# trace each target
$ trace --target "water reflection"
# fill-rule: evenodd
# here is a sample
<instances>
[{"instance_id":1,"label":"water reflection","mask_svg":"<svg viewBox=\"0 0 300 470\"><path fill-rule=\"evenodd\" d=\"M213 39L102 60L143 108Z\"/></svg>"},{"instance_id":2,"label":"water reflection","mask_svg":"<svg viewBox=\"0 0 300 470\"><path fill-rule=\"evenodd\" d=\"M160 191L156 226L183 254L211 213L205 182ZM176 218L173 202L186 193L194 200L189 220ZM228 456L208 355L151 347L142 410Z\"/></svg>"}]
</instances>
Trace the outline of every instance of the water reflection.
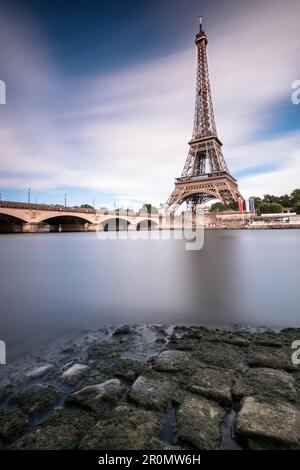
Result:
<instances>
[{"instance_id":1,"label":"water reflection","mask_svg":"<svg viewBox=\"0 0 300 470\"><path fill-rule=\"evenodd\" d=\"M203 251L185 251L183 240L98 240L94 233L15 235L1 235L0 242L1 282L0 286L1 304L0 338L6 340L8 352L11 358L28 351L67 332L82 328L91 328L120 323L147 322L180 322L221 325L236 324L248 324L262 326L300 326L298 308L300 297L298 267L300 259L299 246L299 230L275 231L206 231Z\"/></svg>"}]
</instances>

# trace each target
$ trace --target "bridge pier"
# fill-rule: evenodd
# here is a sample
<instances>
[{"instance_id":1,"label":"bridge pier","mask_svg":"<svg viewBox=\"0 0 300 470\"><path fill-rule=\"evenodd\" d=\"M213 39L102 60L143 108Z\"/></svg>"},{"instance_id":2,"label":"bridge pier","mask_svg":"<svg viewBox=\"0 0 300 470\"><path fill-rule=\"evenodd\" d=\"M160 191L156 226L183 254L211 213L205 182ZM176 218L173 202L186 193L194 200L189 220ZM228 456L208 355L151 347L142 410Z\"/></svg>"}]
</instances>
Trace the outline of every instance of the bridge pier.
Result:
<instances>
[{"instance_id":1,"label":"bridge pier","mask_svg":"<svg viewBox=\"0 0 300 470\"><path fill-rule=\"evenodd\" d=\"M96 232L98 224L88 224L86 230L84 231L91 232Z\"/></svg>"},{"instance_id":2,"label":"bridge pier","mask_svg":"<svg viewBox=\"0 0 300 470\"><path fill-rule=\"evenodd\" d=\"M22 227L22 232L25 233L37 233L38 231L38 224L34 223L24 223Z\"/></svg>"}]
</instances>

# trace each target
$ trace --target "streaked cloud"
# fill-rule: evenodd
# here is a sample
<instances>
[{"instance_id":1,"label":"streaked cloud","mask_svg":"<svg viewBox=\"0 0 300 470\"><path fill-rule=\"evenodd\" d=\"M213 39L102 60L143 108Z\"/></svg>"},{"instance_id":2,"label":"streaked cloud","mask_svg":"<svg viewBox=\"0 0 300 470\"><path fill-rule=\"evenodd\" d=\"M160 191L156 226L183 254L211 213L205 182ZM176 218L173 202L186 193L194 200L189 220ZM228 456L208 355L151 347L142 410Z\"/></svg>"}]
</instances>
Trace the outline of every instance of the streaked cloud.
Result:
<instances>
[{"instance_id":1,"label":"streaked cloud","mask_svg":"<svg viewBox=\"0 0 300 470\"><path fill-rule=\"evenodd\" d=\"M194 104L195 59L192 30L190 47L161 58L121 68L111 73L80 77L67 77L57 65L48 45L43 43L40 31L34 31L28 36L20 19L12 18L8 21L0 20L0 42L9 40L10 47L0 51L0 58L5 70L8 91L7 104L0 109L1 172L0 183L1 188L22 188L30 186L41 192L65 187L86 188L126 201L143 200L164 203L173 187L173 178L180 175L188 149L187 142L191 136ZM287 192L298 186L300 172L299 133L283 128L280 136L265 137L275 118L280 120L280 105L291 104L291 83L300 74L296 58L300 56L300 34L298 26L300 3L293 0L285 2L261 2L257 0L248 7L229 12L227 17L223 18L221 30L209 36L209 58L217 125L220 137L224 144L224 154L232 173L240 174L239 182L243 195Z\"/></svg>"}]
</instances>

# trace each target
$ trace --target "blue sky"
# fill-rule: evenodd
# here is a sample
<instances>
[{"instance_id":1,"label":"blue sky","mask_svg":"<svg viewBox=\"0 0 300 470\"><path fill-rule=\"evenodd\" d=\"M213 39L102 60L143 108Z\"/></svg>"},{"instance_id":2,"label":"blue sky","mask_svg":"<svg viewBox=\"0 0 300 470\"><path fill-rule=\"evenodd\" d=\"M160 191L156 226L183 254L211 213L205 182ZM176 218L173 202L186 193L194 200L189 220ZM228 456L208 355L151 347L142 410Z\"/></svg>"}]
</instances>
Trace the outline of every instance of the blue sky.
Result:
<instances>
[{"instance_id":1,"label":"blue sky","mask_svg":"<svg viewBox=\"0 0 300 470\"><path fill-rule=\"evenodd\" d=\"M180 175L187 153L193 125L195 78L195 57L194 36L197 30L197 16L202 13L208 38L210 73L218 134L224 145L224 155L232 174L238 178L241 191L245 197L267 193L282 194L300 186L300 107L291 103L292 82L300 78L299 60L300 52L300 2L296 0L249 0L242 2L235 0L210 1L190 0L56 1L2 0L0 6L0 78L7 84L7 104L0 106L0 191L3 199L27 201L27 188L31 186L31 201L62 203L66 192L69 205L96 202L97 206L119 206L138 207L145 201L157 204L166 200L173 187L174 178Z\"/></svg>"}]
</instances>

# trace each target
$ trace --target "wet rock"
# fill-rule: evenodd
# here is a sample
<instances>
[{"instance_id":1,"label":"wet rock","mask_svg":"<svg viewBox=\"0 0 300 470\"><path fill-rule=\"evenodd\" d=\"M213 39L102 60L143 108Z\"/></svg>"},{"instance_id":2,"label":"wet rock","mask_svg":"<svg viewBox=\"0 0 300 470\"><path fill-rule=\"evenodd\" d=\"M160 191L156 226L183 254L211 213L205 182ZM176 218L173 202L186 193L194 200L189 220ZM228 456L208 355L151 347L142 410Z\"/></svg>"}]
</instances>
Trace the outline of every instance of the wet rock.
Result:
<instances>
[{"instance_id":1,"label":"wet rock","mask_svg":"<svg viewBox=\"0 0 300 470\"><path fill-rule=\"evenodd\" d=\"M191 444L199 449L214 449L218 447L221 439L221 425L225 415L225 411L218 404L203 397L196 398L186 397L177 413L177 433L179 439L184 442Z\"/></svg>"},{"instance_id":2,"label":"wet rock","mask_svg":"<svg viewBox=\"0 0 300 470\"><path fill-rule=\"evenodd\" d=\"M190 383L190 390L195 393L198 393L205 396L216 400L222 403L226 404L230 404L232 401L232 395L233 375L231 371L225 369L219 368L199 368L192 377Z\"/></svg>"},{"instance_id":3,"label":"wet rock","mask_svg":"<svg viewBox=\"0 0 300 470\"><path fill-rule=\"evenodd\" d=\"M80 443L79 449L116 450L144 450L151 447L151 440L159 428L159 421L157 417L153 412L129 406L118 406L112 413L108 420L99 420L96 425Z\"/></svg>"},{"instance_id":4,"label":"wet rock","mask_svg":"<svg viewBox=\"0 0 300 470\"><path fill-rule=\"evenodd\" d=\"M132 330L130 326L128 325L123 325L115 330L112 335L115 336L128 335L132 333Z\"/></svg>"},{"instance_id":5,"label":"wet rock","mask_svg":"<svg viewBox=\"0 0 300 470\"><path fill-rule=\"evenodd\" d=\"M254 335L254 336L255 337L251 338L251 341L259 345L264 346L275 348L281 348L282 346L282 341L280 337L280 336L274 334L262 333L258 335Z\"/></svg>"},{"instance_id":6,"label":"wet rock","mask_svg":"<svg viewBox=\"0 0 300 470\"><path fill-rule=\"evenodd\" d=\"M114 343L110 343L106 341L96 341L88 348L87 353L89 359L91 360L98 361L102 361L108 358L120 356L120 352L124 351L125 349L122 345Z\"/></svg>"},{"instance_id":7,"label":"wet rock","mask_svg":"<svg viewBox=\"0 0 300 470\"><path fill-rule=\"evenodd\" d=\"M61 391L51 386L35 386L17 395L15 390L23 387L27 380L41 377L60 381L64 372L64 384L72 385L72 393L66 400L73 410L94 418L93 424L78 436L71 431L70 441L66 435L69 424L58 415L55 425L47 426L43 423L28 433L28 442L22 437L18 442L21 448L76 448L81 440L85 441L88 430L89 439L85 442L86 448L96 448L103 436L106 443L113 448L130 448L139 438L137 428L139 419L148 417L154 426L147 430L141 425L142 435L136 446L143 449L175 448L176 439L161 437L163 417L173 408L172 420L166 421L166 427L174 422L176 412L182 447L218 448L220 428L219 423L224 413L222 407L245 397L252 397L259 409L252 424L266 428L261 432L247 431L240 425L239 436L241 445L253 448L279 448L300 447L295 437L291 442L281 437L267 436L267 429L277 428L277 433L283 432L286 425L283 415L289 416L298 425L297 413L300 409L300 367L292 365L291 356L293 352L291 345L300 330L291 329L280 333L262 333L239 331L210 330L196 326L175 328L170 342L163 347L161 341L168 340L171 327L166 330L165 325L155 325L151 327L129 327L111 338L111 329L108 330L107 340L97 334L88 337L88 344L82 341L67 351L70 356L61 370L47 368L44 357L37 358L36 367L27 365L22 369L12 369L2 384L10 387L0 389L0 403L18 405L19 416L33 415L35 423L41 414L48 411L60 402ZM9 431L9 425L14 429L14 419L0 414L0 434L8 437L11 431L14 439L28 429ZM264 413L277 424L263 424L265 418L261 418L262 408L272 410ZM132 411L134 418L131 429L126 427L126 421ZM55 441L55 433L61 433L62 445ZM175 409L172 403L185 412L185 419ZM220 427L231 432L226 419ZM187 407L187 400L196 400L195 405ZM88 359L76 364L82 358L87 351ZM153 423L158 419L160 424L157 430ZM127 384L125 388L118 379ZM3 422L8 427L3 431ZM244 410L245 401L239 414ZM131 391L126 394L132 383Z\"/></svg>"},{"instance_id":8,"label":"wet rock","mask_svg":"<svg viewBox=\"0 0 300 470\"><path fill-rule=\"evenodd\" d=\"M208 365L213 365L219 367L239 370L244 368L246 360L248 347L243 344L243 347L236 345L232 335L231 341L224 341L224 339L229 337L224 337L223 332L215 331L204 332L195 330L195 332L186 332L182 338L172 338L168 345L169 349L173 349L187 351L191 351L193 358Z\"/></svg>"},{"instance_id":9,"label":"wet rock","mask_svg":"<svg viewBox=\"0 0 300 470\"><path fill-rule=\"evenodd\" d=\"M30 415L38 413L45 410L49 408L53 405L59 400L60 394L59 390L53 386L35 385L14 397L13 400L22 410L24 412Z\"/></svg>"},{"instance_id":10,"label":"wet rock","mask_svg":"<svg viewBox=\"0 0 300 470\"><path fill-rule=\"evenodd\" d=\"M25 431L28 424L28 419L23 413L15 411L6 410L2 410L0 413L0 437L4 439L9 440Z\"/></svg>"},{"instance_id":11,"label":"wet rock","mask_svg":"<svg viewBox=\"0 0 300 470\"><path fill-rule=\"evenodd\" d=\"M246 394L246 387L241 377L235 375L233 379L232 388L232 396L234 400L241 400Z\"/></svg>"},{"instance_id":12,"label":"wet rock","mask_svg":"<svg viewBox=\"0 0 300 470\"><path fill-rule=\"evenodd\" d=\"M186 326L180 325L174 327L172 333L170 337L170 340L171 342L183 337L186 331L190 329Z\"/></svg>"},{"instance_id":13,"label":"wet rock","mask_svg":"<svg viewBox=\"0 0 300 470\"><path fill-rule=\"evenodd\" d=\"M111 372L107 377L107 373L102 372L102 370L95 367L89 367L89 369L81 375L75 380L70 380L72 379L67 380L68 385L69 384L76 384L72 391L78 391L87 386L98 384L110 379L113 373Z\"/></svg>"},{"instance_id":14,"label":"wet rock","mask_svg":"<svg viewBox=\"0 0 300 470\"><path fill-rule=\"evenodd\" d=\"M248 339L233 335L232 335L225 338L223 340L221 339L217 342L223 342L229 344L230 344L241 347L245 347L249 346L250 343Z\"/></svg>"},{"instance_id":15,"label":"wet rock","mask_svg":"<svg viewBox=\"0 0 300 470\"><path fill-rule=\"evenodd\" d=\"M88 373L78 380L76 384L76 389L73 391L78 391L88 385L93 385L101 383L112 378L118 378L131 385L139 375L144 375L144 372L151 369L151 365L144 362L144 363L128 358L123 358L118 355L114 356L108 356L108 357L90 360L88 363L90 367Z\"/></svg>"},{"instance_id":16,"label":"wet rock","mask_svg":"<svg viewBox=\"0 0 300 470\"><path fill-rule=\"evenodd\" d=\"M184 333L182 339L186 339L190 338L191 339L201 339L205 337L205 333L209 332L204 328L188 328Z\"/></svg>"},{"instance_id":17,"label":"wet rock","mask_svg":"<svg viewBox=\"0 0 300 470\"><path fill-rule=\"evenodd\" d=\"M115 401L121 396L125 389L124 385L123 385L119 379L112 379L102 383L85 387L77 392L71 394L66 401L68 403L75 403L84 407L85 408L90 409L97 413L101 411L101 403L104 401Z\"/></svg>"},{"instance_id":18,"label":"wet rock","mask_svg":"<svg viewBox=\"0 0 300 470\"><path fill-rule=\"evenodd\" d=\"M296 340L299 340L300 336L300 328L287 328L282 330L277 335L281 342L289 349L291 348L291 344Z\"/></svg>"},{"instance_id":19,"label":"wet rock","mask_svg":"<svg viewBox=\"0 0 300 470\"><path fill-rule=\"evenodd\" d=\"M174 385L170 382L163 380L155 379L144 376L139 376L134 383L130 392L130 398L137 403L142 406L149 408L157 409L161 410L166 408L171 401L174 394Z\"/></svg>"},{"instance_id":20,"label":"wet rock","mask_svg":"<svg viewBox=\"0 0 300 470\"><path fill-rule=\"evenodd\" d=\"M168 335L167 330L166 332L166 327L161 325L152 325L149 327L157 333L157 335L167 337Z\"/></svg>"},{"instance_id":21,"label":"wet rock","mask_svg":"<svg viewBox=\"0 0 300 470\"><path fill-rule=\"evenodd\" d=\"M182 371L188 368L191 361L191 356L187 353L183 351L175 350L166 350L161 352L154 362L154 368L159 371L170 372Z\"/></svg>"},{"instance_id":22,"label":"wet rock","mask_svg":"<svg viewBox=\"0 0 300 470\"><path fill-rule=\"evenodd\" d=\"M292 400L296 398L297 394L295 386L295 378L287 372L276 369L266 368L254 368L248 370L245 375L245 381L248 395L254 394L276 399L281 396Z\"/></svg>"},{"instance_id":23,"label":"wet rock","mask_svg":"<svg viewBox=\"0 0 300 470\"><path fill-rule=\"evenodd\" d=\"M71 380L75 378L77 378L81 376L88 371L88 366L83 364L76 363L74 364L62 373L61 378L67 380Z\"/></svg>"},{"instance_id":24,"label":"wet rock","mask_svg":"<svg viewBox=\"0 0 300 470\"><path fill-rule=\"evenodd\" d=\"M132 359L124 357L120 359L116 359L113 363L110 370L113 375L130 381L134 381L139 375L142 375L145 370L149 368L148 364Z\"/></svg>"},{"instance_id":25,"label":"wet rock","mask_svg":"<svg viewBox=\"0 0 300 470\"><path fill-rule=\"evenodd\" d=\"M29 450L72 450L76 448L80 441L95 423L94 418L85 412L77 410L70 410L60 409L53 412L36 428L18 441L12 448L22 450L24 449Z\"/></svg>"},{"instance_id":26,"label":"wet rock","mask_svg":"<svg viewBox=\"0 0 300 470\"><path fill-rule=\"evenodd\" d=\"M191 328L185 325L176 325L173 330L173 332L178 332L183 334L185 332L191 329Z\"/></svg>"},{"instance_id":27,"label":"wet rock","mask_svg":"<svg viewBox=\"0 0 300 470\"><path fill-rule=\"evenodd\" d=\"M129 370L131 369L127 370L121 370L116 372L116 375L122 379L126 382L132 383L136 379L138 374L133 370Z\"/></svg>"},{"instance_id":28,"label":"wet rock","mask_svg":"<svg viewBox=\"0 0 300 470\"><path fill-rule=\"evenodd\" d=\"M166 343L166 339L164 338L159 337L154 341L158 344L164 344Z\"/></svg>"},{"instance_id":29,"label":"wet rock","mask_svg":"<svg viewBox=\"0 0 300 470\"><path fill-rule=\"evenodd\" d=\"M248 443L250 447L259 448L286 448L299 446L300 442L300 410L294 406L288 403L282 402L267 403L258 401L255 397L247 397L244 401L242 408L238 415L236 430L237 434L248 438Z\"/></svg>"},{"instance_id":30,"label":"wet rock","mask_svg":"<svg viewBox=\"0 0 300 470\"><path fill-rule=\"evenodd\" d=\"M247 347L249 344L249 335L239 332L235 332L219 330L212 330L207 334L205 338L207 341L226 344L229 344L241 347Z\"/></svg>"},{"instance_id":31,"label":"wet rock","mask_svg":"<svg viewBox=\"0 0 300 470\"><path fill-rule=\"evenodd\" d=\"M249 351L248 364L252 367L266 367L274 369L280 369L290 371L300 370L299 366L293 364L291 359L292 351L291 349L281 348L283 349L276 349L263 347L257 351L254 347Z\"/></svg>"},{"instance_id":32,"label":"wet rock","mask_svg":"<svg viewBox=\"0 0 300 470\"><path fill-rule=\"evenodd\" d=\"M198 347L192 355L200 361L213 366L224 368L239 370L243 369L246 359L246 354L243 348L238 347L238 346L226 343L205 341L201 341Z\"/></svg>"},{"instance_id":33,"label":"wet rock","mask_svg":"<svg viewBox=\"0 0 300 470\"><path fill-rule=\"evenodd\" d=\"M0 404L4 403L5 402L13 397L13 391L14 389L12 385L10 384L0 388Z\"/></svg>"},{"instance_id":34,"label":"wet rock","mask_svg":"<svg viewBox=\"0 0 300 470\"><path fill-rule=\"evenodd\" d=\"M78 386L76 390L77 390L87 385L93 385L111 379L112 377L119 378L127 382L132 383L139 375L143 375L145 371L151 368L150 364L126 357L120 357L118 353L117 355L110 355L102 359L92 360L89 361L90 369L87 375L84 376L82 380L79 381L80 388Z\"/></svg>"},{"instance_id":35,"label":"wet rock","mask_svg":"<svg viewBox=\"0 0 300 470\"><path fill-rule=\"evenodd\" d=\"M156 436L152 438L151 439L149 442L149 446L146 447L148 447L147 450L165 450L166 446L166 442L165 442L161 440L157 437Z\"/></svg>"},{"instance_id":36,"label":"wet rock","mask_svg":"<svg viewBox=\"0 0 300 470\"><path fill-rule=\"evenodd\" d=\"M42 376L48 372L52 369L53 369L53 365L49 364L45 364L45 365L37 367L26 374L27 377L32 379L33 378L38 378Z\"/></svg>"},{"instance_id":37,"label":"wet rock","mask_svg":"<svg viewBox=\"0 0 300 470\"><path fill-rule=\"evenodd\" d=\"M62 349L62 353L67 355L68 354L74 354L76 350L75 346L70 346Z\"/></svg>"}]
</instances>

